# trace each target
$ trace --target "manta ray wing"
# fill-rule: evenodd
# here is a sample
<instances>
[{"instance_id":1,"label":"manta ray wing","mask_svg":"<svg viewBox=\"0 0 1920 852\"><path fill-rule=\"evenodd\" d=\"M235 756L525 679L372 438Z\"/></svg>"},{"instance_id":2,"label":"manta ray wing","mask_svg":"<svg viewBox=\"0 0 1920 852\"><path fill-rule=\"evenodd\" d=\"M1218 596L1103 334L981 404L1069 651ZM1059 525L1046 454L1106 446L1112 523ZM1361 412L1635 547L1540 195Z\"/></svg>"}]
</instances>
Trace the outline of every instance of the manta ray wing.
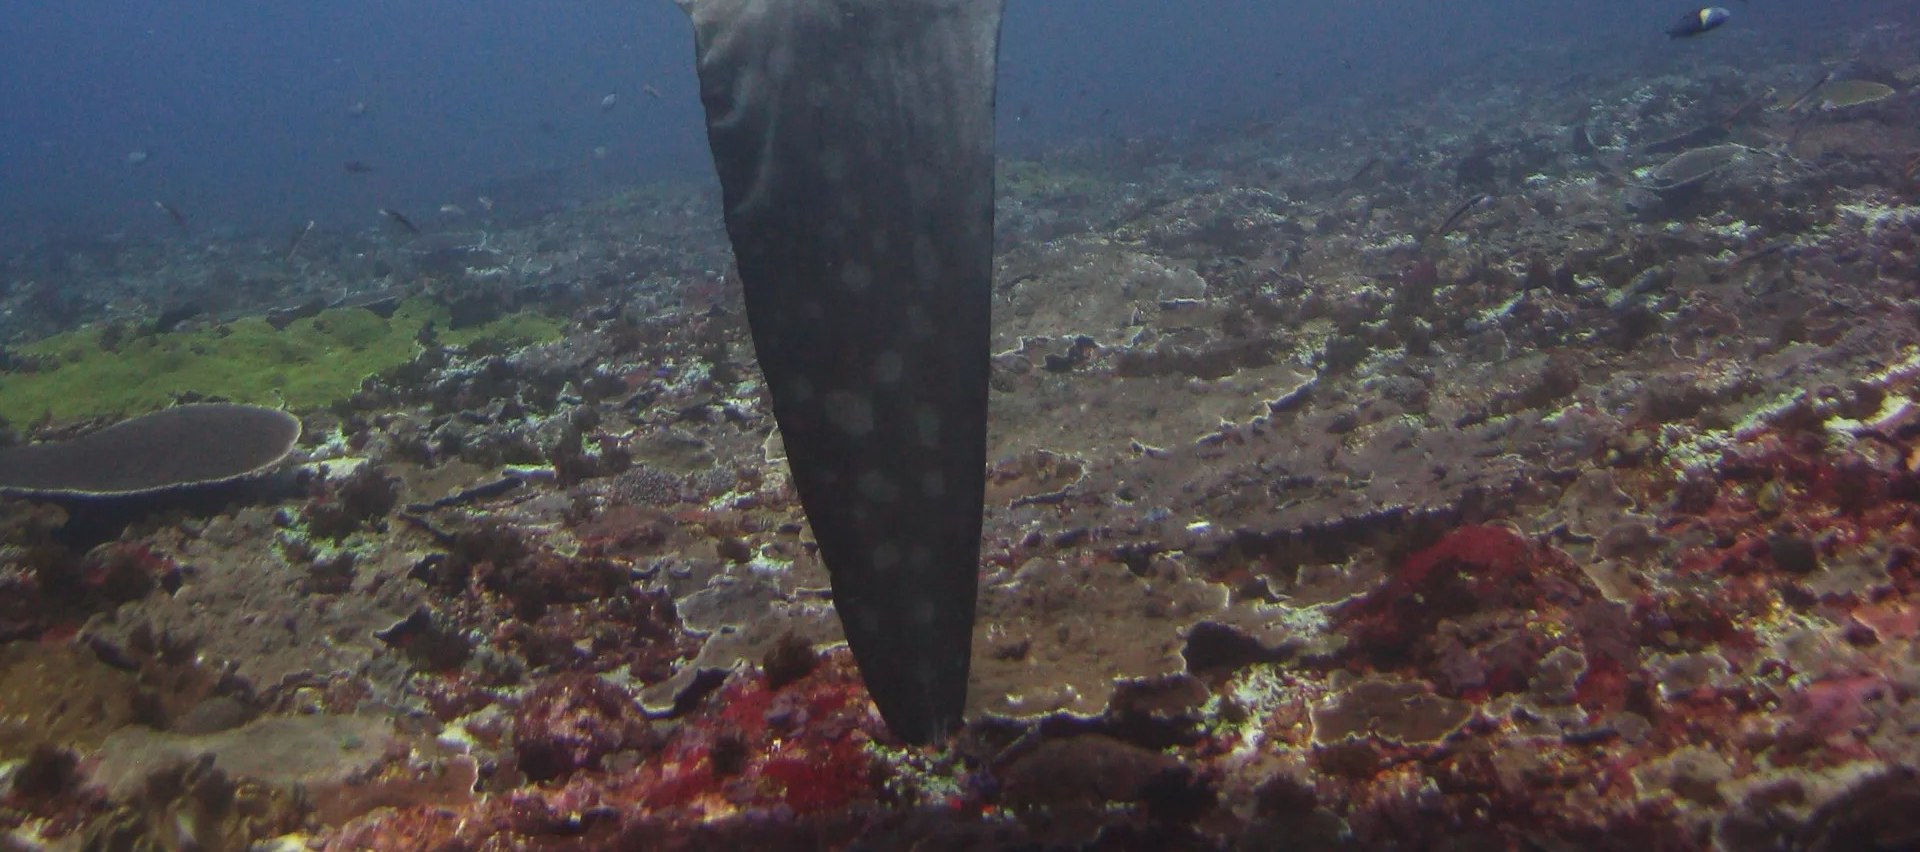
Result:
<instances>
[{"instance_id":1,"label":"manta ray wing","mask_svg":"<svg viewBox=\"0 0 1920 852\"><path fill-rule=\"evenodd\" d=\"M993 101L1002 0L679 0L694 22L701 93L757 354L767 380L798 492L831 575L836 607L869 691L894 734L914 743L942 739L960 724L968 679L983 508L992 255Z\"/></svg>"}]
</instances>

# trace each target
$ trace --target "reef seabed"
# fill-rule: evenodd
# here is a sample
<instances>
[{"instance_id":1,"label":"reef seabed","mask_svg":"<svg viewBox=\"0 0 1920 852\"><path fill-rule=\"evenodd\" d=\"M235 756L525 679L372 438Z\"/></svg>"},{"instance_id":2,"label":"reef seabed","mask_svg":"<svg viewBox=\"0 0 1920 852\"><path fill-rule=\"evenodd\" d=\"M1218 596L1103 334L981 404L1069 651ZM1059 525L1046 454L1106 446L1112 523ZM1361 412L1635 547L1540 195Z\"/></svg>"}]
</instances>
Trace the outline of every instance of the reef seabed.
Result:
<instances>
[{"instance_id":1,"label":"reef seabed","mask_svg":"<svg viewBox=\"0 0 1920 852\"><path fill-rule=\"evenodd\" d=\"M988 511L968 726L950 746L907 749L886 733L844 648L822 567L791 488L707 193L628 195L428 247L316 238L301 276L188 246L132 249L114 261L122 308L65 301L44 283L11 291L14 312L96 323L45 345L9 345L0 391L31 403L4 413L31 438L67 437L144 398L118 386L49 403L44 378L63 368L110 376L140 353L191 353L187 398L257 398L257 374L221 385L220 347L289 353L349 332L364 345L290 406L306 427L291 470L246 489L128 506L10 499L0 504L0 815L10 846L151 849L859 848L1856 850L1920 844L1920 400L1920 210L1913 78L1886 73L1891 97L1810 111L1763 93L1803 90L1820 70L1786 62L1749 72L1663 60L1593 80L1585 119L1573 125L1521 56L1487 59L1422 89L1374 94L1393 124L1358 125L1341 109L1178 140L1126 138L1005 164L999 215ZM155 315L179 294L224 286L267 319ZM1846 41L1862 77L1920 62L1911 37ZM309 303L373 258L394 291Z\"/></svg>"}]
</instances>

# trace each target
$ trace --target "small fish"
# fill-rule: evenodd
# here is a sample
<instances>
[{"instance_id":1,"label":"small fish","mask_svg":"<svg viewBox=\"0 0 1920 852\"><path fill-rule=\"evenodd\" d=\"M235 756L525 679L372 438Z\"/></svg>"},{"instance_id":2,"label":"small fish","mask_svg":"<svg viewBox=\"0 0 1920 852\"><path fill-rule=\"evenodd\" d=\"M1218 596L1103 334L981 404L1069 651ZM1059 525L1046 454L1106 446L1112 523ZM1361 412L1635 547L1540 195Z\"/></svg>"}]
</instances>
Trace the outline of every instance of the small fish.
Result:
<instances>
[{"instance_id":1,"label":"small fish","mask_svg":"<svg viewBox=\"0 0 1920 852\"><path fill-rule=\"evenodd\" d=\"M607 146L601 145L592 149L592 155L595 160L605 160L609 154L609 150Z\"/></svg>"},{"instance_id":2,"label":"small fish","mask_svg":"<svg viewBox=\"0 0 1920 852\"><path fill-rule=\"evenodd\" d=\"M125 164L130 167L136 167L142 165L150 159L150 155L145 150L135 150L127 154L124 159Z\"/></svg>"},{"instance_id":3,"label":"small fish","mask_svg":"<svg viewBox=\"0 0 1920 852\"><path fill-rule=\"evenodd\" d=\"M1736 258L1730 262L1729 267L1736 267L1786 251L1796 245L1796 240L1792 238L1784 238L1775 240Z\"/></svg>"},{"instance_id":4,"label":"small fish","mask_svg":"<svg viewBox=\"0 0 1920 852\"><path fill-rule=\"evenodd\" d=\"M1338 192L1344 192L1355 185L1382 165L1382 158L1376 155L1371 157L1341 183L1338 188Z\"/></svg>"},{"instance_id":5,"label":"small fish","mask_svg":"<svg viewBox=\"0 0 1920 852\"><path fill-rule=\"evenodd\" d=\"M368 107L365 101L355 101L348 106L347 110L349 117L359 118L366 114Z\"/></svg>"},{"instance_id":6,"label":"small fish","mask_svg":"<svg viewBox=\"0 0 1920 852\"><path fill-rule=\"evenodd\" d=\"M1825 87L1828 82L1835 76L1835 72L1829 69L1814 83L1790 101L1786 102L1782 110L1790 113L1798 111L1805 105L1812 102L1812 98Z\"/></svg>"},{"instance_id":7,"label":"small fish","mask_svg":"<svg viewBox=\"0 0 1920 852\"><path fill-rule=\"evenodd\" d=\"M600 106L603 111L611 110L618 104L618 95L610 93L605 96L600 102Z\"/></svg>"},{"instance_id":8,"label":"small fish","mask_svg":"<svg viewBox=\"0 0 1920 852\"><path fill-rule=\"evenodd\" d=\"M350 174L360 175L372 173L375 169L366 162L358 160L352 160L346 162L343 167L345 171Z\"/></svg>"},{"instance_id":9,"label":"small fish","mask_svg":"<svg viewBox=\"0 0 1920 852\"><path fill-rule=\"evenodd\" d=\"M476 199L484 211L490 212L494 209L495 203L491 197L484 195L480 195Z\"/></svg>"},{"instance_id":10,"label":"small fish","mask_svg":"<svg viewBox=\"0 0 1920 852\"><path fill-rule=\"evenodd\" d=\"M1666 30L1671 39L1688 38L1700 35L1717 28L1727 22L1731 17L1731 12L1723 7L1705 7L1684 15L1671 27Z\"/></svg>"},{"instance_id":11,"label":"small fish","mask_svg":"<svg viewBox=\"0 0 1920 852\"><path fill-rule=\"evenodd\" d=\"M378 212L400 226L410 234L416 235L420 233L419 228L400 212L386 208L380 208Z\"/></svg>"},{"instance_id":12,"label":"small fish","mask_svg":"<svg viewBox=\"0 0 1920 852\"><path fill-rule=\"evenodd\" d=\"M447 203L440 206L439 211L443 215L457 217L467 215L467 211L458 204L451 203Z\"/></svg>"},{"instance_id":13,"label":"small fish","mask_svg":"<svg viewBox=\"0 0 1920 852\"><path fill-rule=\"evenodd\" d=\"M303 228L297 231L291 240L286 255L286 260L291 261L306 238L315 226L316 220L309 220Z\"/></svg>"},{"instance_id":14,"label":"small fish","mask_svg":"<svg viewBox=\"0 0 1920 852\"><path fill-rule=\"evenodd\" d=\"M187 221L181 212L172 206L160 200L156 199L151 202L157 209L165 213L184 234L188 229Z\"/></svg>"},{"instance_id":15,"label":"small fish","mask_svg":"<svg viewBox=\"0 0 1920 852\"><path fill-rule=\"evenodd\" d=\"M1448 233L1467 216L1471 213L1488 205L1494 200L1495 196L1488 194L1480 194L1470 198L1457 207L1433 232L1433 236L1443 236Z\"/></svg>"},{"instance_id":16,"label":"small fish","mask_svg":"<svg viewBox=\"0 0 1920 852\"><path fill-rule=\"evenodd\" d=\"M642 86L642 92L650 97L657 99L662 97L661 93L654 85L648 84Z\"/></svg>"}]
</instances>

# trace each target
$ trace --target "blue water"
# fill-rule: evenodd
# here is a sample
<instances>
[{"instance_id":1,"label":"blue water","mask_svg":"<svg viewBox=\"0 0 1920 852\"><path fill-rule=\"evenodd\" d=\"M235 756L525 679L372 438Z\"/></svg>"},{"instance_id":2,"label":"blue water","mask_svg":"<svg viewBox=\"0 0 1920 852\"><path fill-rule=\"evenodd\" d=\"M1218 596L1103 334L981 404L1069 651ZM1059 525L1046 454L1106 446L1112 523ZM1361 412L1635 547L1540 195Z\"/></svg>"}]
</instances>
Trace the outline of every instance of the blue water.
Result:
<instances>
[{"instance_id":1,"label":"blue water","mask_svg":"<svg viewBox=\"0 0 1920 852\"><path fill-rule=\"evenodd\" d=\"M164 199L203 229L270 232L311 218L346 227L377 225L377 207L429 212L445 202L468 206L495 181L563 174L572 193L668 178L710 179L691 64L691 36L683 14L666 0L439 0L278 3L11 0L0 24L0 227L9 235L124 232L161 235L172 226L150 204ZM1208 122L1284 118L1319 99L1373 87L1402 86L1501 50L1535 48L1665 50L1660 32L1686 4L1640 0L1448 3L1378 0L1315 3L1268 0L1011 0L1004 37L1001 98L1003 146L1017 148L1081 136L1148 133ZM1671 46L1673 51L1739 50L1741 30L1779 33L1913 12L1912 2L1756 2L1735 4L1736 21L1712 39ZM349 160L371 165L370 174L347 174ZM145 163L128 165L131 152L145 152Z\"/></svg>"}]
</instances>

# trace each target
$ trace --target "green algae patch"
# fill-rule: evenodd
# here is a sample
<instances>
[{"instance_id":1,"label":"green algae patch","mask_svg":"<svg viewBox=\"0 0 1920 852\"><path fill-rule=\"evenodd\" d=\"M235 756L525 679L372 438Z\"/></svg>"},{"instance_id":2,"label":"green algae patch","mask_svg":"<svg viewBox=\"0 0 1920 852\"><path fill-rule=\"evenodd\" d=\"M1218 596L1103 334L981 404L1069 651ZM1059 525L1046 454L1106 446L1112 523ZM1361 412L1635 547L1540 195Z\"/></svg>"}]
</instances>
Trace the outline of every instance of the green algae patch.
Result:
<instances>
[{"instance_id":1,"label":"green algae patch","mask_svg":"<svg viewBox=\"0 0 1920 852\"><path fill-rule=\"evenodd\" d=\"M1002 195L1012 199L1032 200L1096 194L1105 186L1100 179L1092 175L1031 161L1011 160L1004 159L999 162L996 181Z\"/></svg>"},{"instance_id":2,"label":"green algae patch","mask_svg":"<svg viewBox=\"0 0 1920 852\"><path fill-rule=\"evenodd\" d=\"M0 374L0 416L18 424L50 415L55 421L100 415L130 415L165 407L181 394L194 393L298 411L323 406L353 394L365 378L410 361L420 350L420 331L431 322L439 341L462 346L486 340L518 345L556 339L564 328L561 320L531 312L516 313L476 327L450 331L446 309L423 300L408 300L388 319L358 308L331 309L276 330L262 318L245 318L215 328L123 338L112 352L102 348L102 330L86 329L55 336L17 348L22 361L39 362L40 370Z\"/></svg>"}]
</instances>

